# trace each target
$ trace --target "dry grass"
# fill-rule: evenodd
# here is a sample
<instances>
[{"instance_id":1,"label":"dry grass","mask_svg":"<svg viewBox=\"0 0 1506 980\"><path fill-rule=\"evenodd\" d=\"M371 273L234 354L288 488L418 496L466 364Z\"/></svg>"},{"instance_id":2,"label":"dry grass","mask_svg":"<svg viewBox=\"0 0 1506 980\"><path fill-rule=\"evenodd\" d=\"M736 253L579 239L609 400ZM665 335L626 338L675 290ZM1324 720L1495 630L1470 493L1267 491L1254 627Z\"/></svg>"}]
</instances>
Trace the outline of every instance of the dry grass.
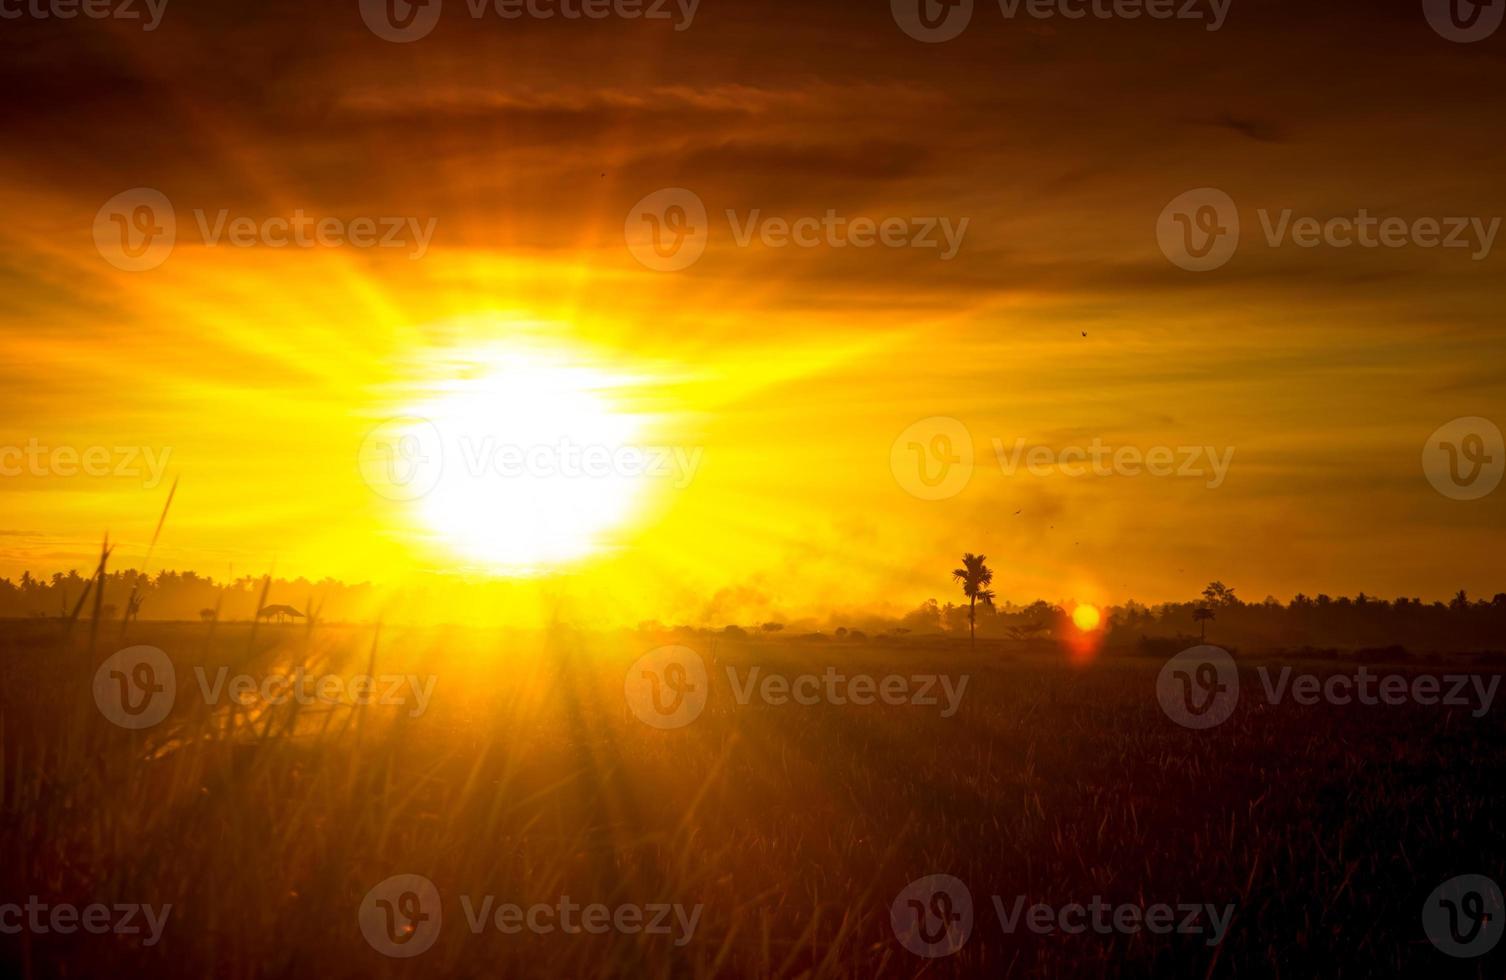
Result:
<instances>
[{"instance_id":1,"label":"dry grass","mask_svg":"<svg viewBox=\"0 0 1506 980\"><path fill-rule=\"evenodd\" d=\"M0 960L17 976L86 976L644 976L1383 976L1437 969L1443 959L1423 938L1418 913L1429 890L1455 873L1502 873L1503 731L1498 710L1478 720L1462 708L1249 708L1211 732L1184 731L1161 715L1152 689L1160 661L1114 656L1075 670L1051 655L981 644L976 656L956 645L698 641L721 664L762 664L764 669L971 674L958 716L918 706L736 706L720 670L707 713L684 730L658 731L634 719L621 696L627 664L669 637L561 633L550 636L361 629L133 624L128 642L158 645L176 661L180 696L168 721L139 734L113 726L97 711L90 687L96 665L117 646L47 623L6 623L0 631L0 710L3 714L3 902L35 894L50 902L172 902L173 912L160 946L118 936L0 935ZM433 704L417 719L400 707L322 710L208 708L197 694L192 665L259 673L302 662L325 671L436 674ZM1040 901L1236 903L1230 936L1214 949L1197 936L1004 934L992 911L991 894ZM667 937L471 933L459 895L510 901L703 904L693 941L678 948ZM938 871L967 881L978 907L974 936L956 956L929 962L911 956L890 933L887 906L905 882ZM413 961L385 959L362 940L356 910L369 887L399 871L428 876L444 895L444 925L436 946Z\"/></svg>"}]
</instances>

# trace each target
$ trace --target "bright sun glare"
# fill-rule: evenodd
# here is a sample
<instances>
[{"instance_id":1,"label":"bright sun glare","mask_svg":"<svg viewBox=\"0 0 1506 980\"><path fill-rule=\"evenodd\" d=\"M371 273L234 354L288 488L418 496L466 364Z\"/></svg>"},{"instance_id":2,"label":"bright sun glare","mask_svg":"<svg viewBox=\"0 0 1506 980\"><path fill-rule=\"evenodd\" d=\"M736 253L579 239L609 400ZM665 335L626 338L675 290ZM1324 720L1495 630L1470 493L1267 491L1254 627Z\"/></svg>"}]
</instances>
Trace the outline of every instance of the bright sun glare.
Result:
<instances>
[{"instance_id":1,"label":"bright sun glare","mask_svg":"<svg viewBox=\"0 0 1506 980\"><path fill-rule=\"evenodd\" d=\"M623 381L604 372L532 354L489 354L461 378L445 382L434 397L413 407L410 433L443 460L428 491L414 502L419 519L449 552L491 571L533 575L594 553L609 545L609 534L631 517L644 483L632 453L640 441L643 420L614 402L613 392Z\"/></svg>"}]
</instances>

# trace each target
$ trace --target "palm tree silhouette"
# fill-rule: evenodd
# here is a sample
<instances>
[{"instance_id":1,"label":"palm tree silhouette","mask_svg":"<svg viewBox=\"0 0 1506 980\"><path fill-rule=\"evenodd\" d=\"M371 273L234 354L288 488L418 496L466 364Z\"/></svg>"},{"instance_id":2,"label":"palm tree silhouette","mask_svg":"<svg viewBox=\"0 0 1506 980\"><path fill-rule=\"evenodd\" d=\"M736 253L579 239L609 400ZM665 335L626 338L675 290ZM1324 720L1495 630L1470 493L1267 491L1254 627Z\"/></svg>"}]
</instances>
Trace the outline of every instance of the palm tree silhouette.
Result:
<instances>
[{"instance_id":1,"label":"palm tree silhouette","mask_svg":"<svg viewBox=\"0 0 1506 980\"><path fill-rule=\"evenodd\" d=\"M1200 642L1205 641L1206 637L1206 622L1216 618L1214 611L1206 606L1198 606L1193 613L1193 620L1200 623Z\"/></svg>"},{"instance_id":2,"label":"palm tree silhouette","mask_svg":"<svg viewBox=\"0 0 1506 980\"><path fill-rule=\"evenodd\" d=\"M954 580L960 581L965 596L969 598L968 614L970 634L970 648L975 648L975 605L980 600L991 608L995 593L987 587L992 583L992 570L986 566L986 556L967 553L962 556L963 567L953 570Z\"/></svg>"}]
</instances>

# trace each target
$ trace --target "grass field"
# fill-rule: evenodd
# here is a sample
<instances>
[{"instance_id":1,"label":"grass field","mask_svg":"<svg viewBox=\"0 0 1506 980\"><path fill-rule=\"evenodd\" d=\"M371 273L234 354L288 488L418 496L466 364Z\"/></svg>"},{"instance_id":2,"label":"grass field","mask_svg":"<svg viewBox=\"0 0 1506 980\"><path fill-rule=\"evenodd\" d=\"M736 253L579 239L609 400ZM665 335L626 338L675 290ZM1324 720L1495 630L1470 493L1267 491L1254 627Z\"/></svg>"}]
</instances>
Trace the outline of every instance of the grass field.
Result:
<instances>
[{"instance_id":1,"label":"grass field","mask_svg":"<svg viewBox=\"0 0 1506 980\"><path fill-rule=\"evenodd\" d=\"M136 623L124 640L50 622L0 623L1 902L172 904L156 944L139 934L0 934L0 960L17 977L101 976L129 972L167 977L388 976L1397 976L1452 970L1499 976L1501 950L1478 960L1449 960L1426 940L1419 913L1433 888L1457 874L1500 875L1506 864L1506 735L1498 712L1446 706L1274 705L1245 697L1229 722L1201 732L1172 723L1155 697L1162 659L1111 650L1077 667L1050 646L913 639L853 642L622 633L501 634L453 630ZM299 665L316 674L413 675L433 682L428 701L356 706L206 702L199 678L290 672ZM950 717L942 704L738 703L751 666L761 673L968 677ZM1194 904L1233 908L1223 939L1172 931L1005 932L998 904ZM703 713L680 728L655 728L636 717L623 691L633 661L663 644L685 644L704 659L711 685ZM965 882L975 909L971 934L955 955L925 960L906 949L891 926L890 905L910 881L937 873ZM177 691L165 720L137 731L109 721L93 695L96 670L118 648L157 646L173 661ZM615 924L598 932L503 931L476 909L558 902L563 895L580 905L676 907L695 924L651 935ZM412 959L384 956L362 932L372 888L400 873L431 880L443 914L422 924L433 944ZM1241 686L1257 692L1256 666L1282 658L1241 655ZM1451 669L1446 660L1372 667L1405 673ZM1321 676L1355 667L1331 659L1296 664ZM1461 670L1495 672L1475 659L1460 659Z\"/></svg>"}]
</instances>

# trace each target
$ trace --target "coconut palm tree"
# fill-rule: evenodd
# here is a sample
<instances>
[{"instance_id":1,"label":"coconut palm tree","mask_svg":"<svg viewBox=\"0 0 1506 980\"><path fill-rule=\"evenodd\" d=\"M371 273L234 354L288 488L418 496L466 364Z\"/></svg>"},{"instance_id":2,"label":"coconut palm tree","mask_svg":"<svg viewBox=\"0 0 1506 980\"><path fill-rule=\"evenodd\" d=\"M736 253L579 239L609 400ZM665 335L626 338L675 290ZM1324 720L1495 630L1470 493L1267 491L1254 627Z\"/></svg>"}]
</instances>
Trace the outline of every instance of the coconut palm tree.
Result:
<instances>
[{"instance_id":1,"label":"coconut palm tree","mask_svg":"<svg viewBox=\"0 0 1506 980\"><path fill-rule=\"evenodd\" d=\"M968 615L970 635L970 647L975 649L975 604L980 601L991 608L995 593L987 587L991 585L993 572L986 566L986 556L966 553L962 556L963 566L953 571L953 579L961 583L964 594L969 600Z\"/></svg>"}]
</instances>

